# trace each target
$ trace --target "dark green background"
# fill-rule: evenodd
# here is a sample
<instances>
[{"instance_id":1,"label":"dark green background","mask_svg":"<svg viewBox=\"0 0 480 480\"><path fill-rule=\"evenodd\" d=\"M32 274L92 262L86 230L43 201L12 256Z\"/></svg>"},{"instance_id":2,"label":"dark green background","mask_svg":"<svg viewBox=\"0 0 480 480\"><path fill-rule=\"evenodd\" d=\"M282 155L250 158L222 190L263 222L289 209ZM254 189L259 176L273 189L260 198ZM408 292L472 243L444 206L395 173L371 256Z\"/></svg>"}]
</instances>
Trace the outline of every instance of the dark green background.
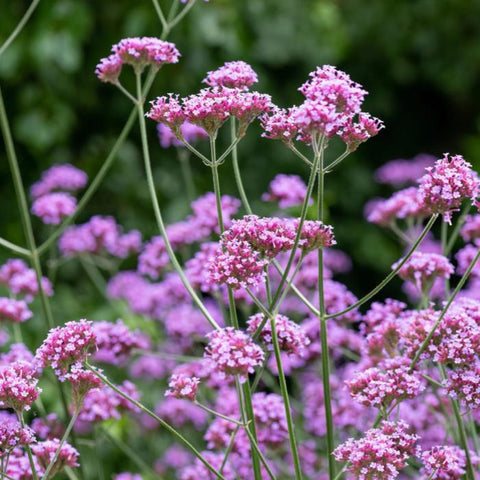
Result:
<instances>
[{"instance_id":1,"label":"dark green background","mask_svg":"<svg viewBox=\"0 0 480 480\"><path fill-rule=\"evenodd\" d=\"M252 64L260 76L259 90L270 93L277 104L284 107L302 101L297 89L317 65L329 63L346 71L370 92L364 108L385 121L386 129L347 159L338 171L327 179L327 199L331 223L335 226L339 246L353 256L358 272L346 281L359 294L379 278L401 252L390 234L364 222L362 207L374 195L389 195L391 190L375 185L371 176L375 168L391 158L409 158L420 152L440 155L444 152L460 153L478 167L480 113L478 94L480 83L480 2L476 0L357 1L307 0L213 0L207 4L200 0L184 22L169 37L183 54L179 64L163 68L150 97L172 91L187 94L197 91L206 72L230 60L242 59ZM33 183L44 169L56 162L70 162L86 170L91 178L100 167L132 107L113 86L100 83L93 73L99 58L108 55L111 45L126 36L161 35L160 25L150 1L117 1L42 0L30 23L0 60L0 78L26 185ZM115 215L127 228L140 228L147 237L156 233L144 181L137 125L122 149L110 175L80 219L84 221L94 213ZM257 200L275 174L282 172L307 174L303 165L281 144L260 138L260 128L255 124L240 145L240 162L250 198ZM163 151L157 144L154 123L148 122L151 148L160 199L169 220L178 220L189 212L174 149ZM3 148L0 153L0 234L13 242L24 243ZM0 41L8 35L30 3L17 0L0 0ZM211 189L208 169L193 159L195 178L200 191ZM220 169L224 192L236 195L229 162ZM128 70L122 78L129 87L132 79ZM39 237L46 233L40 223L35 220ZM267 213L265 207L257 203L258 212Z\"/></svg>"}]
</instances>

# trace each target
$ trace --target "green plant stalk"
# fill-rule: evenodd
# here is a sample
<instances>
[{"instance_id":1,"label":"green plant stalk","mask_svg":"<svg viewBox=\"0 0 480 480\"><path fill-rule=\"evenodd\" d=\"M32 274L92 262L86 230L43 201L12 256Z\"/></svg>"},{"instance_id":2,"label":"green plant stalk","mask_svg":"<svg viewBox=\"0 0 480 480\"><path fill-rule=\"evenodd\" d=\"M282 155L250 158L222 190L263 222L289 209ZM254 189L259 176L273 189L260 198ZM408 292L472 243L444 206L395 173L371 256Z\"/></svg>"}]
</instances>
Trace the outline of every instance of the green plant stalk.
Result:
<instances>
[{"instance_id":1,"label":"green plant stalk","mask_svg":"<svg viewBox=\"0 0 480 480\"><path fill-rule=\"evenodd\" d=\"M64 220L61 224L37 249L40 256L44 254L63 232L65 228L74 222L83 209L93 196L99 187L112 166L117 154L126 138L129 134L135 122L137 113L137 105L132 110L126 123L102 166L78 203L76 210L72 215ZM141 97L144 98L148 93L153 83L156 72L152 70L147 78L143 92Z\"/></svg>"},{"instance_id":2,"label":"green plant stalk","mask_svg":"<svg viewBox=\"0 0 480 480\"><path fill-rule=\"evenodd\" d=\"M292 416L289 395L281 358L280 349L275 322L275 316L272 316L270 320L274 352L277 365L278 375L281 392L283 398L287 424L288 429L290 446L292 454L296 480L302 480L303 476L302 477L301 465L297 447L294 424Z\"/></svg>"},{"instance_id":3,"label":"green plant stalk","mask_svg":"<svg viewBox=\"0 0 480 480\"><path fill-rule=\"evenodd\" d=\"M249 203L244 187L242 179L238 162L238 151L236 145L232 150L232 162L235 180L240 197L245 210L248 215L252 215L252 210ZM230 134L231 142L234 143L236 136L236 119L232 116L230 123Z\"/></svg>"},{"instance_id":4,"label":"green plant stalk","mask_svg":"<svg viewBox=\"0 0 480 480\"><path fill-rule=\"evenodd\" d=\"M475 449L475 453L478 455L480 452L480 446L478 436L476 429L476 424L474 420L471 412L469 412L469 423L470 433L472 437Z\"/></svg>"},{"instance_id":5,"label":"green plant stalk","mask_svg":"<svg viewBox=\"0 0 480 480\"><path fill-rule=\"evenodd\" d=\"M16 155L4 103L2 93L0 88L0 127L4 138L7 154L9 164L12 175L17 202L19 207L21 220L28 248L30 252L30 257L32 265L34 269L38 285L38 291L46 324L48 329L52 329L55 325L49 301L43 288L42 281L43 274L37 250L30 216L24 188ZM66 418L68 418L69 414L64 387L58 379L57 382Z\"/></svg>"},{"instance_id":6,"label":"green plant stalk","mask_svg":"<svg viewBox=\"0 0 480 480\"><path fill-rule=\"evenodd\" d=\"M414 368L420 357L427 347L435 332L454 300L457 295L466 282L470 274L480 257L480 248L477 253L468 267L465 273L461 278L459 282L449 298L435 323L427 336L421 345L416 354L410 365L410 371Z\"/></svg>"},{"instance_id":7,"label":"green plant stalk","mask_svg":"<svg viewBox=\"0 0 480 480\"><path fill-rule=\"evenodd\" d=\"M444 221L442 221L441 226L441 234L442 254L446 257L447 257L446 250L448 235L448 223ZM448 298L450 294L450 283L448 278L444 278L445 297Z\"/></svg>"},{"instance_id":8,"label":"green plant stalk","mask_svg":"<svg viewBox=\"0 0 480 480\"><path fill-rule=\"evenodd\" d=\"M86 368L91 371L109 387L119 395L127 400L148 415L155 419L161 426L189 449L206 467L212 473L222 480L226 480L224 476L214 469L196 448L184 437L165 421L156 415L156 414L141 403L119 389L106 377L89 364L85 363Z\"/></svg>"},{"instance_id":9,"label":"green plant stalk","mask_svg":"<svg viewBox=\"0 0 480 480\"><path fill-rule=\"evenodd\" d=\"M28 21L34 12L41 0L33 0L30 6L27 10L22 18L10 35L5 41L0 48L0 57L7 49L10 45L21 32Z\"/></svg>"},{"instance_id":10,"label":"green plant stalk","mask_svg":"<svg viewBox=\"0 0 480 480\"><path fill-rule=\"evenodd\" d=\"M152 0L152 2L157 14L162 25L163 32L165 32L168 28L168 24L162 10L160 4L159 6L158 0Z\"/></svg>"},{"instance_id":11,"label":"green plant stalk","mask_svg":"<svg viewBox=\"0 0 480 480\"><path fill-rule=\"evenodd\" d=\"M248 420L249 424L246 428L251 433L253 440L257 440L252 402L251 397L249 380L247 379L239 389L238 381L236 384L239 401L239 406L241 410L243 421ZM218 165L216 155L216 151L215 138L211 136L210 141L211 158L210 160L213 184L216 201L217 214L220 234L225 230L221 205L221 197L220 184L218 172ZM228 295L230 318L231 323L235 330L239 328L238 320L236 312L236 307L232 289L228 287ZM254 446L250 440L252 452L252 465L254 472L254 476L255 480L261 480L260 460L254 449ZM242 402L242 391L244 400Z\"/></svg>"},{"instance_id":12,"label":"green plant stalk","mask_svg":"<svg viewBox=\"0 0 480 480\"><path fill-rule=\"evenodd\" d=\"M60 442L51 461L47 467L42 477L43 480L48 480L48 477L56 462L59 456L62 447L68 438L77 418L79 414L79 410L77 408L72 416L70 421Z\"/></svg>"},{"instance_id":13,"label":"green plant stalk","mask_svg":"<svg viewBox=\"0 0 480 480\"><path fill-rule=\"evenodd\" d=\"M0 245L18 255L24 256L25 257L30 258L30 251L8 241L0 237Z\"/></svg>"},{"instance_id":14,"label":"green plant stalk","mask_svg":"<svg viewBox=\"0 0 480 480\"><path fill-rule=\"evenodd\" d=\"M214 416L215 416L232 423L238 426L245 426L245 424L230 417L224 415L202 404L195 400L194 404L206 412Z\"/></svg>"},{"instance_id":15,"label":"green plant stalk","mask_svg":"<svg viewBox=\"0 0 480 480\"><path fill-rule=\"evenodd\" d=\"M179 14L169 22L168 28L170 30L176 26L184 17L196 3L196 0L190 0L187 4Z\"/></svg>"},{"instance_id":16,"label":"green plant stalk","mask_svg":"<svg viewBox=\"0 0 480 480\"><path fill-rule=\"evenodd\" d=\"M443 255L448 256L452 249L458 237L460 230L464 223L465 219L472 207L471 203L467 202L463 208L460 215L458 219L447 243L443 250Z\"/></svg>"},{"instance_id":17,"label":"green plant stalk","mask_svg":"<svg viewBox=\"0 0 480 480\"><path fill-rule=\"evenodd\" d=\"M35 466L31 449L30 445L27 443L25 447L29 461L30 466L32 473L32 479L34 480L38 480L38 478ZM19 419L22 429L26 428L25 427L25 422L23 416L23 412L17 412L17 415Z\"/></svg>"},{"instance_id":18,"label":"green plant stalk","mask_svg":"<svg viewBox=\"0 0 480 480\"><path fill-rule=\"evenodd\" d=\"M334 431L332 409L331 403L329 354L327 334L327 329L324 293L324 267L323 248L318 249L318 281L319 311L321 350L322 378L324 397L324 403L326 419L326 431L327 450L329 473L329 478L332 480L335 478L335 461L332 453L334 449ZM318 213L318 220L323 222L324 218L324 153L323 142L320 142L319 149L320 162L318 176L318 189L317 193Z\"/></svg>"},{"instance_id":19,"label":"green plant stalk","mask_svg":"<svg viewBox=\"0 0 480 480\"><path fill-rule=\"evenodd\" d=\"M141 78L139 73L136 74L137 94L138 102L137 106L138 118L139 121L144 161L148 187L157 224L171 262L175 270L178 274L183 284L192 298L194 302L210 324L215 329L219 329L219 326L208 311L186 277L178 261L169 241L161 212L155 187L151 165L146 128L143 106L142 95Z\"/></svg>"},{"instance_id":20,"label":"green plant stalk","mask_svg":"<svg viewBox=\"0 0 480 480\"><path fill-rule=\"evenodd\" d=\"M195 185L191 166L188 152L181 148L177 150L180 163L183 178L184 178L188 201L191 202L195 199L196 193Z\"/></svg>"},{"instance_id":21,"label":"green plant stalk","mask_svg":"<svg viewBox=\"0 0 480 480\"><path fill-rule=\"evenodd\" d=\"M475 480L475 475L472 463L467 437L460 410L458 402L454 399L450 397L450 403L451 403L457 425L460 443L461 448L464 450L466 459L466 478L469 480ZM447 377L444 366L439 363L438 365L442 378L445 380Z\"/></svg>"},{"instance_id":22,"label":"green plant stalk","mask_svg":"<svg viewBox=\"0 0 480 480\"><path fill-rule=\"evenodd\" d=\"M269 476L272 480L276 480L276 478L269 465L266 459L262 453L257 443L253 437L251 433L248 429L245 429L246 433L253 445L255 450L266 470Z\"/></svg>"},{"instance_id":23,"label":"green plant stalk","mask_svg":"<svg viewBox=\"0 0 480 480\"><path fill-rule=\"evenodd\" d=\"M308 210L308 206L313 190L320 159L320 156L316 152L310 173L309 181L308 182L306 195L302 206L298 228L293 247L278 287L274 295L271 306L269 304L269 310L273 311L280 296L283 287L286 281L291 268L300 239L303 226L306 216Z\"/></svg>"}]
</instances>

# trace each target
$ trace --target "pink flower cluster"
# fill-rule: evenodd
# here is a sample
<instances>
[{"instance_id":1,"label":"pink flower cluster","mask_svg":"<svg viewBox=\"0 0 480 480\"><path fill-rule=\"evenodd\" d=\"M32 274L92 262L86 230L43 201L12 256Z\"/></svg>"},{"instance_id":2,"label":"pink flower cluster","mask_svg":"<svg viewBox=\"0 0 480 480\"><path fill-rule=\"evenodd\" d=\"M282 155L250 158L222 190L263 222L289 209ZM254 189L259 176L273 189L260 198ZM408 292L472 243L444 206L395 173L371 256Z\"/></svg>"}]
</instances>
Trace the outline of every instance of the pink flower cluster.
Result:
<instances>
[{"instance_id":1,"label":"pink flower cluster","mask_svg":"<svg viewBox=\"0 0 480 480\"><path fill-rule=\"evenodd\" d=\"M196 396L198 386L200 379L196 377L190 377L184 374L174 374L170 379L168 386L169 386L169 390L166 391L165 396L180 399L185 399L189 400L194 401Z\"/></svg>"},{"instance_id":2,"label":"pink flower cluster","mask_svg":"<svg viewBox=\"0 0 480 480\"><path fill-rule=\"evenodd\" d=\"M245 382L249 373L253 373L256 367L261 365L265 357L263 350L255 344L250 336L241 330L236 330L230 326L225 328L213 331L207 335L209 342L205 350L205 357L213 361L215 365L215 370L224 375L238 375L240 380Z\"/></svg>"},{"instance_id":3,"label":"pink flower cluster","mask_svg":"<svg viewBox=\"0 0 480 480\"><path fill-rule=\"evenodd\" d=\"M32 451L43 470L46 470L49 465L53 460L56 452L60 445L60 439L52 439L36 443L32 447ZM62 471L66 467L74 468L79 466L78 462L79 452L67 442L64 442L60 449L58 456L50 472L54 475Z\"/></svg>"},{"instance_id":4,"label":"pink flower cluster","mask_svg":"<svg viewBox=\"0 0 480 480\"><path fill-rule=\"evenodd\" d=\"M167 97L158 97L155 101L151 102L152 106L146 116L157 122L166 124L180 141L182 139L180 127L186 120L204 129L210 136L215 134L227 119L231 117L238 119L240 123L239 129L240 135L244 135L249 124L257 117L270 111L272 107L270 96L256 92L251 92L223 87L212 87L203 89L198 93L184 98L179 101L177 96L171 94Z\"/></svg>"},{"instance_id":5,"label":"pink flower cluster","mask_svg":"<svg viewBox=\"0 0 480 480\"><path fill-rule=\"evenodd\" d=\"M306 346L310 345L310 340L302 327L283 315L276 315L275 320L275 328L277 335L280 349L289 354L303 356ZM260 338L266 345L269 351L273 351L273 343L270 319L267 319L260 333ZM266 317L262 314L257 314L250 317L247 323L248 325L247 331L253 335L264 321Z\"/></svg>"},{"instance_id":6,"label":"pink flower cluster","mask_svg":"<svg viewBox=\"0 0 480 480\"><path fill-rule=\"evenodd\" d=\"M278 204L281 209L299 205L301 205L305 199L307 191L307 186L299 176L295 175L278 174L270 183L268 192L262 195L262 200L270 202L278 202ZM309 204L313 203L311 198Z\"/></svg>"},{"instance_id":7,"label":"pink flower cluster","mask_svg":"<svg viewBox=\"0 0 480 480\"><path fill-rule=\"evenodd\" d=\"M5 321L17 323L21 323L31 318L34 315L28 307L26 302L22 300L17 300L4 297L0 297L0 323Z\"/></svg>"},{"instance_id":8,"label":"pink flower cluster","mask_svg":"<svg viewBox=\"0 0 480 480\"><path fill-rule=\"evenodd\" d=\"M100 254L106 252L113 256L120 258L125 258L134 253L138 252L142 247L141 235L139 231L133 230L127 233L123 233L122 228L118 225L113 217L104 217L96 215L91 218L87 223L77 226L73 226L66 228L59 240L59 248L63 256L68 257L73 256L77 254L88 253Z\"/></svg>"},{"instance_id":9,"label":"pink flower cluster","mask_svg":"<svg viewBox=\"0 0 480 480\"><path fill-rule=\"evenodd\" d=\"M335 449L333 453L337 461L348 462L347 471L352 472L357 480L393 480L397 478L400 471L406 466L408 458L414 454L416 441L418 437L409 433L407 424L401 421L396 424L392 422L384 422L380 428L367 430L363 438L358 440L350 439Z\"/></svg>"},{"instance_id":10,"label":"pink flower cluster","mask_svg":"<svg viewBox=\"0 0 480 480\"><path fill-rule=\"evenodd\" d=\"M0 408L11 408L20 414L23 410L29 410L31 405L38 397L42 390L36 386L38 382L36 369L29 363L23 362L16 362L7 366L0 366Z\"/></svg>"},{"instance_id":11,"label":"pink flower cluster","mask_svg":"<svg viewBox=\"0 0 480 480\"><path fill-rule=\"evenodd\" d=\"M142 349L147 350L150 346L149 338L138 330L132 331L125 325L120 318L115 323L106 321L97 321L92 323L91 328L95 338L96 350L93 355L94 360L100 362L115 365L122 365L127 361L134 349Z\"/></svg>"},{"instance_id":12,"label":"pink flower cluster","mask_svg":"<svg viewBox=\"0 0 480 480\"><path fill-rule=\"evenodd\" d=\"M211 192L206 193L191 203L193 214L187 217L185 221L175 223L168 226L166 230L168 239L171 244L174 251L191 244L204 241L213 234L219 233L218 212L217 214L215 195ZM158 278L170 261L163 238L160 236L152 238L145 246L139 257L138 268L138 272L143 275L147 275L153 278ZM236 214L240 206L240 200L224 194L221 198L221 206L224 225L228 228L231 223L231 217Z\"/></svg>"},{"instance_id":13,"label":"pink flower cluster","mask_svg":"<svg viewBox=\"0 0 480 480\"><path fill-rule=\"evenodd\" d=\"M167 42L154 37L134 37L122 39L119 43L113 45L111 51L114 53L105 58L102 58L96 68L95 73L101 81L116 84L120 75L122 69L125 64L130 65L134 68L136 72L141 72L145 67L150 66L157 69L166 63L177 63L180 55L176 47L173 43Z\"/></svg>"},{"instance_id":14,"label":"pink flower cluster","mask_svg":"<svg viewBox=\"0 0 480 480\"><path fill-rule=\"evenodd\" d=\"M416 185L418 181L424 174L427 167L431 167L437 158L432 155L424 154L420 154L409 160L400 159L398 160L391 160L375 171L375 178L378 182L391 185L395 187L399 187L405 185Z\"/></svg>"},{"instance_id":15,"label":"pink flower cluster","mask_svg":"<svg viewBox=\"0 0 480 480\"><path fill-rule=\"evenodd\" d=\"M363 371L357 372L352 379L345 382L353 398L360 403L366 406L373 406L386 409L394 402L398 402L408 398L414 398L425 389L425 385L420 376L417 372L409 372L410 360L403 357L397 357L383 361L378 367L373 367Z\"/></svg>"},{"instance_id":16,"label":"pink flower cluster","mask_svg":"<svg viewBox=\"0 0 480 480\"><path fill-rule=\"evenodd\" d=\"M414 252L397 273L399 277L406 281L412 282L420 292L426 293L432 286L435 279L440 278L448 279L454 272L454 268L447 258L439 254L431 253ZM396 269L401 260L392 265L392 270Z\"/></svg>"},{"instance_id":17,"label":"pink flower cluster","mask_svg":"<svg viewBox=\"0 0 480 480\"><path fill-rule=\"evenodd\" d=\"M0 414L0 458L1 458L8 454L17 447L33 443L35 439L34 433L29 426L22 427L18 420L15 419L9 415L5 415Z\"/></svg>"},{"instance_id":18,"label":"pink flower cluster","mask_svg":"<svg viewBox=\"0 0 480 480\"><path fill-rule=\"evenodd\" d=\"M480 238L480 214L476 214L474 215L470 215L465 218L464 224L460 232L462 237L465 242L474 241Z\"/></svg>"},{"instance_id":19,"label":"pink flower cluster","mask_svg":"<svg viewBox=\"0 0 480 480\"><path fill-rule=\"evenodd\" d=\"M444 383L448 393L452 398L457 399L468 408L472 410L476 410L480 408L480 365L478 361L473 367L467 366L451 371Z\"/></svg>"},{"instance_id":20,"label":"pink flower cluster","mask_svg":"<svg viewBox=\"0 0 480 480\"><path fill-rule=\"evenodd\" d=\"M272 217L260 217L252 215L245 217L241 220L234 220L231 226L222 236L219 247L215 256L208 265L210 281L215 284L225 283L233 289L237 289L244 285L251 286L256 286L261 282L264 275L263 270L274 257L293 248L299 224L299 219L283 219ZM329 247L335 244L332 227L325 225L320 221L306 221L302 227L298 247L305 252L320 248Z\"/></svg>"},{"instance_id":21,"label":"pink flower cluster","mask_svg":"<svg viewBox=\"0 0 480 480\"><path fill-rule=\"evenodd\" d=\"M84 362L96 345L96 339L95 334L92 328L92 322L85 320L77 321L68 322L62 327L58 327L51 329L47 337L42 344L36 351L36 358L42 367L46 367L51 366L60 380L64 381L71 365Z\"/></svg>"},{"instance_id":22,"label":"pink flower cluster","mask_svg":"<svg viewBox=\"0 0 480 480\"><path fill-rule=\"evenodd\" d=\"M53 166L42 174L40 181L33 185L31 189L31 195L34 201L31 210L34 215L42 219L45 224L57 225L61 223L63 219L72 215L76 210L77 203L75 198L69 192L76 191L84 187L88 180L87 174L81 170L68 164Z\"/></svg>"},{"instance_id":23,"label":"pink flower cluster","mask_svg":"<svg viewBox=\"0 0 480 480\"><path fill-rule=\"evenodd\" d=\"M246 90L254 84L258 82L258 77L256 73L249 64L243 61L230 61L232 62L227 62L216 70L207 72L207 77L202 81L211 87L225 87L235 89L242 89Z\"/></svg>"},{"instance_id":24,"label":"pink flower cluster","mask_svg":"<svg viewBox=\"0 0 480 480\"><path fill-rule=\"evenodd\" d=\"M83 368L81 364L74 364L65 376L65 378L69 383L71 387L72 397L74 408L79 409L83 403L85 397L89 391L95 388L98 388L103 384L100 378L92 372Z\"/></svg>"},{"instance_id":25,"label":"pink flower cluster","mask_svg":"<svg viewBox=\"0 0 480 480\"><path fill-rule=\"evenodd\" d=\"M310 143L313 137L320 135L331 137L337 134L346 144L349 151L353 151L362 143L378 133L383 126L381 121L361 111L361 106L367 92L358 84L352 81L347 74L328 65L318 68L310 74L311 79L304 84L299 90L305 97L304 103L297 107L293 107L287 110L279 109L274 109L272 115L262 117L263 137L281 140L288 144L292 142L294 138Z\"/></svg>"},{"instance_id":26,"label":"pink flower cluster","mask_svg":"<svg viewBox=\"0 0 480 480\"><path fill-rule=\"evenodd\" d=\"M13 294L18 295L24 295L25 301L30 302L39 292L39 287L35 270L28 268L27 264L22 260L18 259L10 259L0 267L0 285L4 285L10 289ZM45 295L49 296L53 296L53 289L51 283L48 278L42 277L41 282L42 288ZM11 303L10 307L14 309L20 317L28 315L21 305ZM9 308L5 303L5 313Z\"/></svg>"},{"instance_id":27,"label":"pink flower cluster","mask_svg":"<svg viewBox=\"0 0 480 480\"><path fill-rule=\"evenodd\" d=\"M193 143L199 140L203 140L208 138L208 134L202 128L187 121L180 125L180 133L183 139L188 143ZM167 148L171 146L180 147L184 146L184 143L180 141L166 124L158 123L157 129L160 143L163 148Z\"/></svg>"},{"instance_id":28,"label":"pink flower cluster","mask_svg":"<svg viewBox=\"0 0 480 480\"><path fill-rule=\"evenodd\" d=\"M444 219L449 223L451 222L451 214L459 208L463 200L469 199L473 202L479 194L480 181L476 172L471 168L471 164L466 162L461 155L450 156L445 153L443 158L436 161L433 167L426 167L427 173L420 179L419 192L420 201L433 213L438 213L443 214Z\"/></svg>"},{"instance_id":29,"label":"pink flower cluster","mask_svg":"<svg viewBox=\"0 0 480 480\"><path fill-rule=\"evenodd\" d=\"M424 465L423 472L426 478L433 480L454 480L461 479L465 473L466 459L465 452L458 447L454 446L435 446L427 451L422 452L422 458Z\"/></svg>"}]
</instances>

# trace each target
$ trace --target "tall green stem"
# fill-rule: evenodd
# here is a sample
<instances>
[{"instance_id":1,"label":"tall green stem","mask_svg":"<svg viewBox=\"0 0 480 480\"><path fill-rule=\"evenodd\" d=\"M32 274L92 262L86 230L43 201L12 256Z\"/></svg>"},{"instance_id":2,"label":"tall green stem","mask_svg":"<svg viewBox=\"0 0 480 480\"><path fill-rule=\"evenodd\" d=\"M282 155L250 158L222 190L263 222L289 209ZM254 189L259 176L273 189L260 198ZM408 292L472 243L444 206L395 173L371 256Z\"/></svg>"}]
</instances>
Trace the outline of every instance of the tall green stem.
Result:
<instances>
[{"instance_id":1,"label":"tall green stem","mask_svg":"<svg viewBox=\"0 0 480 480\"><path fill-rule=\"evenodd\" d=\"M145 121L143 105L141 82L141 77L138 72L136 76L138 105L137 106L138 118L140 126L141 139L147 182L156 221L161 235L164 241L166 249L172 264L179 276L183 284L199 309L213 328L219 329L219 326L208 311L199 297L190 284L183 271L178 261L169 241L161 212L155 187L151 165Z\"/></svg>"},{"instance_id":2,"label":"tall green stem","mask_svg":"<svg viewBox=\"0 0 480 480\"><path fill-rule=\"evenodd\" d=\"M32 474L32 478L33 480L37 480L38 478L32 453L30 445L27 443L25 446L27 453ZM25 423L22 412L17 412L17 415L19 419L22 429L25 429Z\"/></svg>"},{"instance_id":3,"label":"tall green stem","mask_svg":"<svg viewBox=\"0 0 480 480\"><path fill-rule=\"evenodd\" d=\"M327 444L327 451L329 471L329 479L335 479L335 462L332 453L334 449L334 431L332 409L331 403L329 354L327 334L327 328L324 293L324 267L323 248L318 249L318 283L320 332L321 348L322 376L324 399L324 404L326 419L326 426L327 434L326 438ZM318 220L323 222L324 218L324 152L323 141L318 145L319 151L320 162L318 174L318 190L317 194L318 212Z\"/></svg>"},{"instance_id":4,"label":"tall green stem","mask_svg":"<svg viewBox=\"0 0 480 480\"><path fill-rule=\"evenodd\" d=\"M460 444L465 453L466 461L466 476L468 480L475 480L475 475L471 459L470 451L469 447L466 433L463 421L458 402L454 399L450 397L450 402L452 407L457 425L458 432L459 436ZM438 364L442 378L445 380L447 378L444 366L442 364Z\"/></svg>"},{"instance_id":5,"label":"tall green stem","mask_svg":"<svg viewBox=\"0 0 480 480\"><path fill-rule=\"evenodd\" d=\"M252 460L252 465L254 472L254 476L255 480L261 480L260 460L254 446L252 439L255 443L257 438L251 395L249 380L248 379L240 386L236 382L237 393L239 400L239 405L244 421L247 419L249 423L247 427L251 435L250 441ZM210 140L211 157L210 161L212 172L212 177L215 196L220 235L224 230L223 213L222 213L220 184L218 172L218 164L216 156L216 145L215 138L211 135ZM232 289L228 287L228 296L230 319L232 325L235 329L239 328L235 302ZM242 391L243 393L243 401L242 398Z\"/></svg>"},{"instance_id":6,"label":"tall green stem","mask_svg":"<svg viewBox=\"0 0 480 480\"><path fill-rule=\"evenodd\" d=\"M252 211L246 194L241 176L238 161L238 151L236 145L232 151L232 162L235 180L243 206L247 214L251 215ZM234 143L236 136L236 119L232 116L230 123L230 130L231 142Z\"/></svg>"},{"instance_id":7,"label":"tall green stem","mask_svg":"<svg viewBox=\"0 0 480 480\"><path fill-rule=\"evenodd\" d=\"M80 411L76 410L72 416L70 421L60 442L51 461L47 467L42 477L43 480L47 480L50 473L54 467L56 463L60 453L62 447L66 441L73 427Z\"/></svg>"},{"instance_id":8,"label":"tall green stem","mask_svg":"<svg viewBox=\"0 0 480 480\"><path fill-rule=\"evenodd\" d=\"M186 446L206 467L211 472L219 478L225 480L224 476L214 469L196 448L184 437L165 421L159 417L152 411L146 407L141 403L122 391L112 383L111 383L109 379L93 367L87 363L85 363L85 367L92 372L98 377L108 386L119 395L127 400L148 415L156 420L163 428L174 436L178 440Z\"/></svg>"},{"instance_id":9,"label":"tall green stem","mask_svg":"<svg viewBox=\"0 0 480 480\"><path fill-rule=\"evenodd\" d=\"M270 320L273 344L278 373L279 382L282 396L283 398L290 443L290 448L291 448L296 480L302 480L302 476L300 460L298 452L293 419L292 418L291 408L288 390L282 363L278 338L275 322L275 318L273 315Z\"/></svg>"}]
</instances>

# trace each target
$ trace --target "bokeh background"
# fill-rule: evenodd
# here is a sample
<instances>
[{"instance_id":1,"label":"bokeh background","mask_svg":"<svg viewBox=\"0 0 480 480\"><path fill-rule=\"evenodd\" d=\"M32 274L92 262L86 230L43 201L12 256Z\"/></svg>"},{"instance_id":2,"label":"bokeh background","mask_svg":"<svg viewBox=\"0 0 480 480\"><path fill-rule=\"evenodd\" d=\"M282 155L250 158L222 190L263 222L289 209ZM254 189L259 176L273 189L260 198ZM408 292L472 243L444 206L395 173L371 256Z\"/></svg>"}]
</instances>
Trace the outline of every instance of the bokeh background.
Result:
<instances>
[{"instance_id":1,"label":"bokeh background","mask_svg":"<svg viewBox=\"0 0 480 480\"><path fill-rule=\"evenodd\" d=\"M373 196L388 196L392 191L375 183L372 174L377 167L393 158L410 158L420 152L440 155L444 152L461 153L478 168L480 161L480 107L477 96L480 89L480 0L422 0L410 1L378 0L212 0L209 4L199 0L185 21L169 37L183 54L179 64L163 68L152 90L151 97L169 92L194 93L207 72L230 60L241 59L250 63L260 75L259 91L270 93L279 106L289 106L302 100L297 89L317 65L331 64L343 69L370 92L364 108L385 121L386 129L348 158L327 181L328 220L335 226L339 247L352 255L356 272L344 280L359 296L378 280L402 252L392 235L364 221L363 206ZM69 162L85 170L92 179L106 157L132 107L116 88L99 82L93 72L100 58L108 55L110 46L126 36L160 36L160 24L150 1L43 0L28 25L0 61L0 77L26 186L33 184L43 170L55 163ZM146 238L156 233L142 168L138 130L136 126L119 154L111 173L78 221L85 221L93 214L114 215L127 229L139 228ZM308 175L304 165L281 144L260 138L261 129L255 124L240 145L240 161L248 193L259 213L268 212L258 199L272 178L280 172ZM157 141L154 122L149 122L150 143L159 195L169 222L183 218L189 211L175 150L162 150ZM0 232L7 240L24 243L3 146L0 150ZM9 34L31 2L18 0L0 0L0 42ZM210 171L193 158L194 177L200 192L210 189ZM223 192L237 195L228 161L221 169ZM49 232L35 219L36 235L41 239ZM126 84L131 85L128 71L123 77Z\"/></svg>"}]
</instances>

